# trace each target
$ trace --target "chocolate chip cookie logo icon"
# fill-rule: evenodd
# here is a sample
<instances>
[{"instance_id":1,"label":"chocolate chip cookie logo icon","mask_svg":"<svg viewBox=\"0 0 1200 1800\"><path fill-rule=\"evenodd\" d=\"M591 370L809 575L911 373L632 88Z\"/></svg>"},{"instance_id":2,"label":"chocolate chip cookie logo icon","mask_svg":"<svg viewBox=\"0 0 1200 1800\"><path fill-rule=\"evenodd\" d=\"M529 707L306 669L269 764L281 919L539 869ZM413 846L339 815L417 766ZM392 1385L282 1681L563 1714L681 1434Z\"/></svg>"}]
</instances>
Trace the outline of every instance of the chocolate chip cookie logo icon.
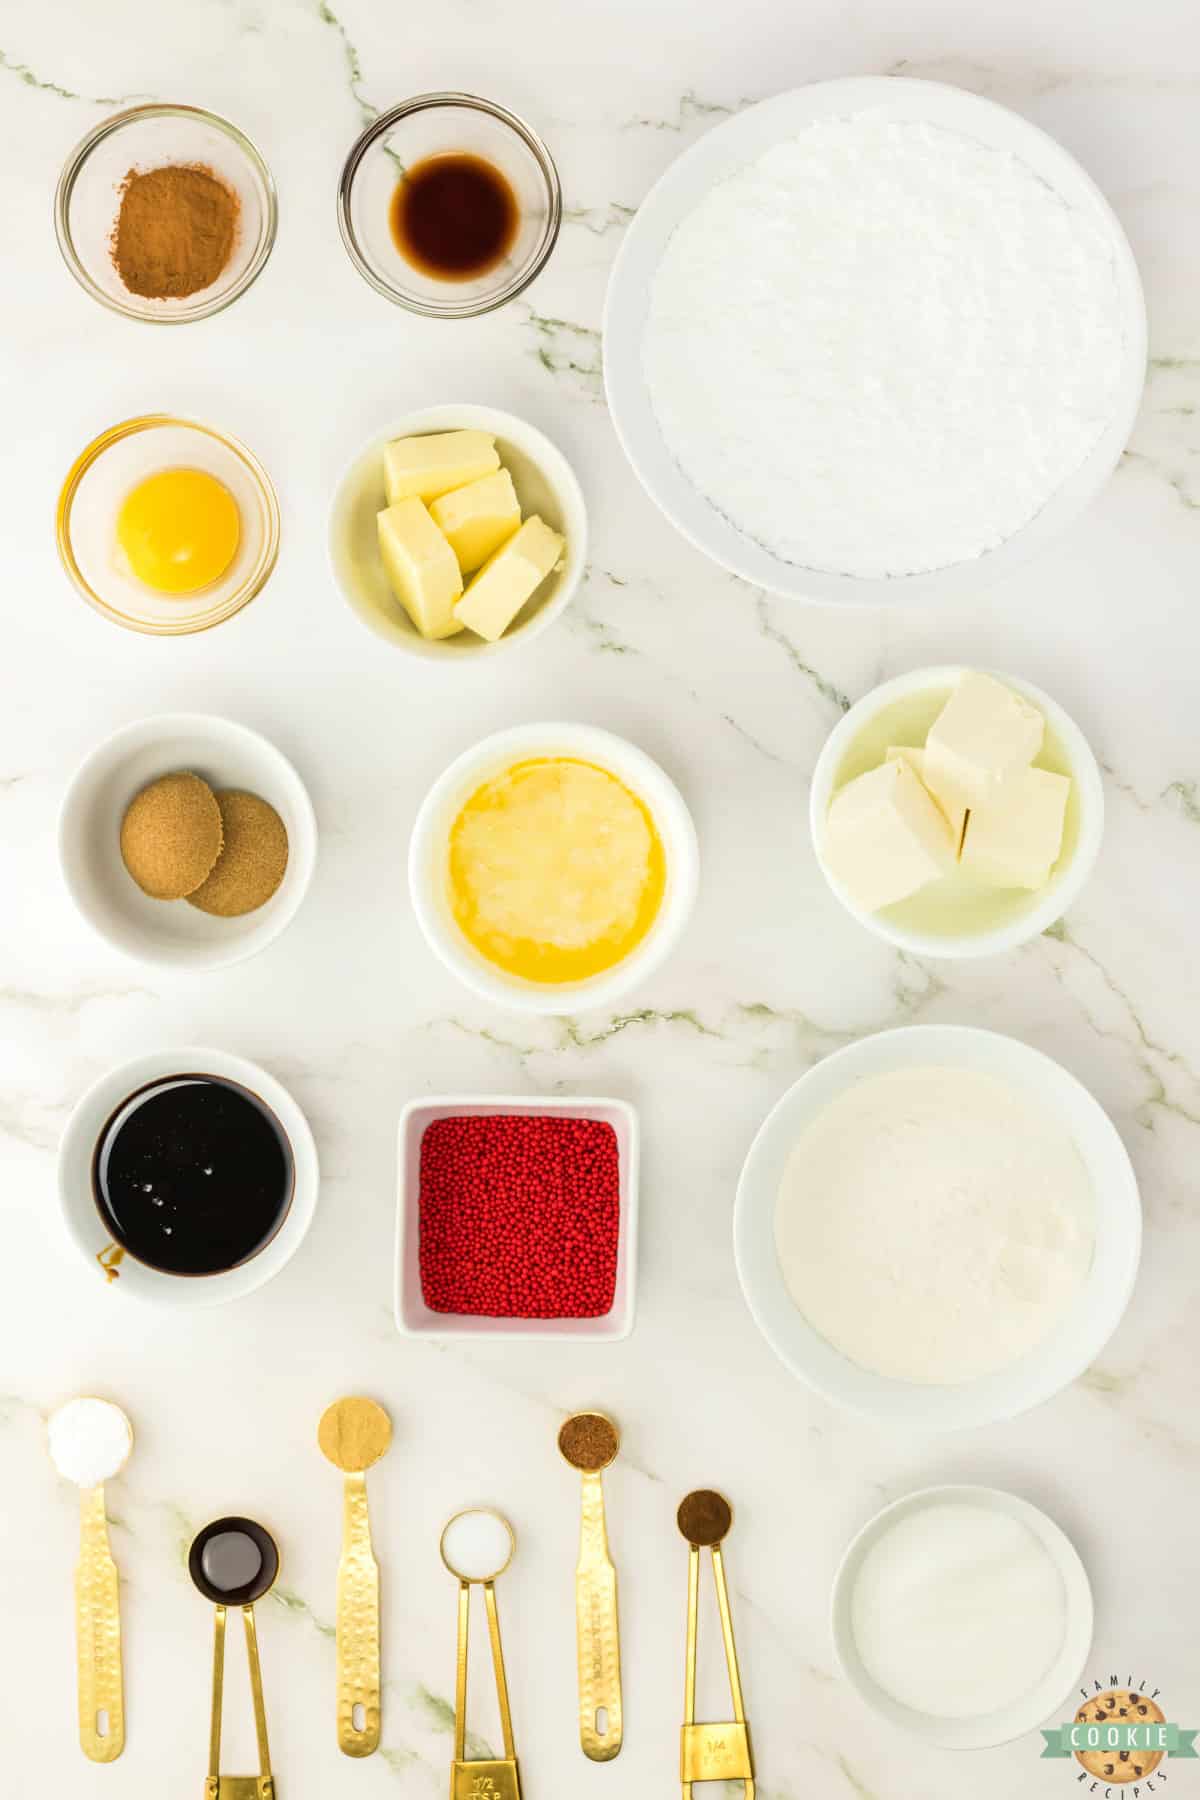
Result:
<instances>
[{"instance_id":1,"label":"chocolate chip cookie logo icon","mask_svg":"<svg viewBox=\"0 0 1200 1800\"><path fill-rule=\"evenodd\" d=\"M1110 1676L1108 1686L1095 1679L1090 1690L1081 1689L1081 1702L1071 1722L1051 1729L1043 1728L1043 1758L1072 1758L1079 1768L1074 1778L1078 1791L1101 1800L1106 1796L1132 1800L1158 1793L1165 1786L1166 1772L1160 1768L1166 1758L1196 1759L1195 1741L1200 1728L1185 1729L1168 1720L1159 1702L1160 1689L1145 1681L1136 1684L1131 1676L1123 1687L1116 1676Z\"/></svg>"}]
</instances>

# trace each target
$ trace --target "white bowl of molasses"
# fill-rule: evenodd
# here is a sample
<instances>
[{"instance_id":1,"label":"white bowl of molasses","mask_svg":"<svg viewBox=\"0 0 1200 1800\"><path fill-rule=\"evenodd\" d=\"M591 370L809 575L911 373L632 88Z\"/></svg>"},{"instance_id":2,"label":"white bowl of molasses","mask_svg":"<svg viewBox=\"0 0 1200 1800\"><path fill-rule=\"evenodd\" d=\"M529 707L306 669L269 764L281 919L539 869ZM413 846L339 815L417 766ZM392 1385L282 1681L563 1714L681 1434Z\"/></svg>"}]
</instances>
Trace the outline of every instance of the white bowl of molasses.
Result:
<instances>
[{"instance_id":1,"label":"white bowl of molasses","mask_svg":"<svg viewBox=\"0 0 1200 1800\"><path fill-rule=\"evenodd\" d=\"M338 222L347 251L364 280L393 303L429 317L464 318L489 312L520 294L542 269L557 240L562 210L561 188L553 159L536 130L518 115L491 101L465 93L449 92L418 95L388 110L366 128L349 151L338 187Z\"/></svg>"},{"instance_id":2,"label":"white bowl of molasses","mask_svg":"<svg viewBox=\"0 0 1200 1800\"><path fill-rule=\"evenodd\" d=\"M115 1067L83 1093L71 1113L59 1147L58 1184L63 1219L72 1245L112 1294L176 1308L206 1307L236 1299L260 1287L282 1269L300 1247L314 1216L319 1180L316 1146L303 1113L288 1091L263 1068L227 1052L204 1047L154 1051Z\"/></svg>"}]
</instances>

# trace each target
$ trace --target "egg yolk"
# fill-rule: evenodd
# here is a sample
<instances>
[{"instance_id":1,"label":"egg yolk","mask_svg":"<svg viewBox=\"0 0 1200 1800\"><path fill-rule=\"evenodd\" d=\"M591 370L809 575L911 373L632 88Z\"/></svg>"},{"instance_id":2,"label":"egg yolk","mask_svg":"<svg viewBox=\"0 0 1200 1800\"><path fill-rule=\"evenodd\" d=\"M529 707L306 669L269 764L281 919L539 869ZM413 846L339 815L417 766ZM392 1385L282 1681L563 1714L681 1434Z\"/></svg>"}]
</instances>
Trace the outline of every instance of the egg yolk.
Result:
<instances>
[{"instance_id":1,"label":"egg yolk","mask_svg":"<svg viewBox=\"0 0 1200 1800\"><path fill-rule=\"evenodd\" d=\"M136 578L152 589L167 594L188 594L207 587L220 578L232 563L240 538L239 506L226 486L214 476L199 469L173 468L159 471L140 482L125 498L117 516L116 537Z\"/></svg>"}]
</instances>

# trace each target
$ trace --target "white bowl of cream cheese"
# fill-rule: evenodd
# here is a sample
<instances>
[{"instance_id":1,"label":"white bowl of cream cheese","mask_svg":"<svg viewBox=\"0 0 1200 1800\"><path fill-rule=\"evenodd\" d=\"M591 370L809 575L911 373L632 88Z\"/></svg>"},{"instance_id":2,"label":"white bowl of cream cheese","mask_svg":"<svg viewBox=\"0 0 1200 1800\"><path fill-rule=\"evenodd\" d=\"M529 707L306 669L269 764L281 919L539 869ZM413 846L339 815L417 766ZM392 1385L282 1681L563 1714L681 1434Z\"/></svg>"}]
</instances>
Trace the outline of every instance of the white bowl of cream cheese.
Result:
<instances>
[{"instance_id":1,"label":"white bowl of cream cheese","mask_svg":"<svg viewBox=\"0 0 1200 1800\"><path fill-rule=\"evenodd\" d=\"M832 730L818 757L809 792L810 829L815 856L831 891L851 915L875 935L916 956L959 960L1003 953L1039 937L1073 905L1092 874L1102 846L1105 811L1103 783L1097 759L1080 727L1052 697L1026 680L1002 672L995 678L1038 709L1045 723L1045 739L1036 765L1071 777L1061 851L1045 885L1035 890L980 888L958 870L896 904L872 912L864 909L830 867L825 842L830 803L841 785L884 759L888 744L924 741L925 734L966 670L957 664L914 669L881 684L854 703Z\"/></svg>"},{"instance_id":2,"label":"white bowl of cream cheese","mask_svg":"<svg viewBox=\"0 0 1200 1800\"><path fill-rule=\"evenodd\" d=\"M734 1216L735 1257L744 1294L758 1327L784 1364L829 1399L902 1428L940 1430L982 1425L1019 1414L1067 1387L1093 1362L1124 1314L1136 1275L1141 1239L1140 1203L1133 1167L1115 1127L1089 1092L1056 1062L1013 1038L965 1027L929 1024L876 1034L832 1054L796 1082L767 1117L750 1148L739 1183Z\"/></svg>"}]
</instances>

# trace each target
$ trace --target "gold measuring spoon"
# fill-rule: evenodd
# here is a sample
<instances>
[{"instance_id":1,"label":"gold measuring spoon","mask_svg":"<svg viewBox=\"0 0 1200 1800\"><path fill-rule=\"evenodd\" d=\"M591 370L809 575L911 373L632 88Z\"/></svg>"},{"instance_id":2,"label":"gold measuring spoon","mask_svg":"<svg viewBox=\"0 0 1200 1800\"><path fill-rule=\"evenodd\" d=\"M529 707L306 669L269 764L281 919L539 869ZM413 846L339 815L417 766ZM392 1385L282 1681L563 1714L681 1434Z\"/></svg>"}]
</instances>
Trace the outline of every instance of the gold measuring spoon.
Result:
<instances>
[{"instance_id":1,"label":"gold measuring spoon","mask_svg":"<svg viewBox=\"0 0 1200 1800\"><path fill-rule=\"evenodd\" d=\"M558 1449L567 1463L582 1473L580 1549L576 1572L576 1608L580 1743L584 1754L595 1762L615 1758L622 1747L623 1733L617 1576L609 1553L601 1472L613 1462L620 1448L620 1431L606 1415L596 1412L578 1412L565 1421L558 1434Z\"/></svg>"},{"instance_id":2,"label":"gold measuring spoon","mask_svg":"<svg viewBox=\"0 0 1200 1800\"><path fill-rule=\"evenodd\" d=\"M113 1762L123 1751L125 1736L118 1574L109 1544L103 1483L117 1474L128 1458L133 1442L132 1426L120 1407L98 1398L82 1397L63 1404L48 1420L49 1453L59 1473L81 1489L81 1527L80 1554L75 1574L78 1717L81 1749L90 1760L101 1763Z\"/></svg>"},{"instance_id":3,"label":"gold measuring spoon","mask_svg":"<svg viewBox=\"0 0 1200 1800\"><path fill-rule=\"evenodd\" d=\"M470 1509L456 1514L443 1530L439 1548L444 1565L459 1582L454 1758L451 1774L451 1800L520 1800L520 1783L514 1743L494 1584L510 1563L516 1548L515 1535L506 1518L490 1509ZM475 1582L483 1585L504 1750L503 1759L466 1759L466 1719L470 1588Z\"/></svg>"},{"instance_id":4,"label":"gold measuring spoon","mask_svg":"<svg viewBox=\"0 0 1200 1800\"><path fill-rule=\"evenodd\" d=\"M732 1510L726 1498L711 1490L695 1490L684 1498L677 1511L677 1526L689 1545L689 1572L684 1721L682 1729L680 1766L683 1800L691 1800L693 1783L716 1780L743 1781L745 1800L753 1800L755 1789L752 1756L745 1715L721 1545L732 1524ZM700 1548L710 1546L734 1719L728 1723L696 1723L695 1699Z\"/></svg>"},{"instance_id":5,"label":"gold measuring spoon","mask_svg":"<svg viewBox=\"0 0 1200 1800\"><path fill-rule=\"evenodd\" d=\"M253 1606L269 1591L278 1574L279 1554L272 1536L259 1523L240 1516L226 1516L210 1523L193 1539L188 1556L188 1570L198 1591L215 1605L211 1716L208 1772L204 1790L205 1800L273 1800L276 1792L270 1765L265 1709ZM224 1660L227 1607L242 1609L260 1769L259 1776L232 1776L219 1773L223 1701Z\"/></svg>"},{"instance_id":6,"label":"gold measuring spoon","mask_svg":"<svg viewBox=\"0 0 1200 1800\"><path fill-rule=\"evenodd\" d=\"M324 1412L318 1425L318 1444L329 1461L344 1472L343 1536L337 1588L336 1635L337 1679L337 1733L339 1748L348 1756L363 1757L377 1750L381 1735L381 1676L378 1566L373 1553L364 1472L386 1453L393 1435L389 1415L375 1402L359 1395L336 1400Z\"/></svg>"}]
</instances>

